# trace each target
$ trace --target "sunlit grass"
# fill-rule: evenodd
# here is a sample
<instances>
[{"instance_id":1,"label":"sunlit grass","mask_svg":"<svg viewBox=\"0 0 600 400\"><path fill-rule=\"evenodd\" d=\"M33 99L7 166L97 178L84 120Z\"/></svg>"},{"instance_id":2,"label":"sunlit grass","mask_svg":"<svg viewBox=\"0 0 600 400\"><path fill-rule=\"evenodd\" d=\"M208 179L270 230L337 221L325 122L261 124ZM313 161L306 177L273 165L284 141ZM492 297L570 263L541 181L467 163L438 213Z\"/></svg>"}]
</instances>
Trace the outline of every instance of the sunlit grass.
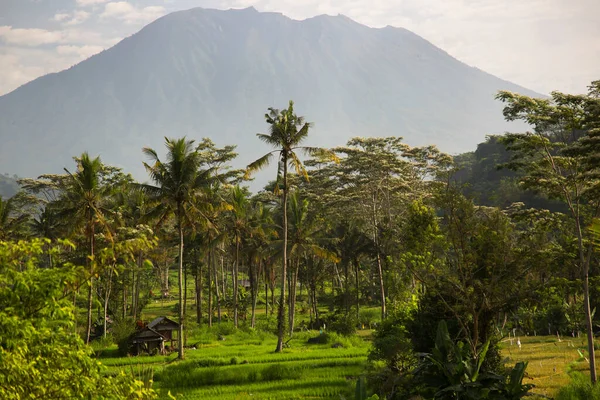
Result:
<instances>
[{"instance_id":1,"label":"sunlit grass","mask_svg":"<svg viewBox=\"0 0 600 400\"><path fill-rule=\"evenodd\" d=\"M569 384L571 380L568 374L569 371L575 370L584 372L588 370L589 364L581 355L587 356L587 341L583 338L564 337L559 341L556 336L539 336L535 337L521 337L521 350L514 339L512 346L507 338L502 342L502 355L508 357L508 366L520 361L528 361L527 376L523 383L532 383L537 386L533 389L533 393L550 397L554 396L560 388ZM597 364L599 357L595 357Z\"/></svg>"}]
</instances>

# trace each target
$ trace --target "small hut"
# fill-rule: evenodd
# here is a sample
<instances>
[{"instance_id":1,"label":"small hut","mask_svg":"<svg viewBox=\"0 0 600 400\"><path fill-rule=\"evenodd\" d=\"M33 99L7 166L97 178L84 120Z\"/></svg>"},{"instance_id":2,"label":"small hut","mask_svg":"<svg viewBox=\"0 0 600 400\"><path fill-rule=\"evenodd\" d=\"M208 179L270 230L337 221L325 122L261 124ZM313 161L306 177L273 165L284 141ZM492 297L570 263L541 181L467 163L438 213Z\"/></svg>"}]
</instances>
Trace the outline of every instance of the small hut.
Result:
<instances>
[{"instance_id":1,"label":"small hut","mask_svg":"<svg viewBox=\"0 0 600 400\"><path fill-rule=\"evenodd\" d=\"M149 354L153 354L157 353L164 354L165 350L164 341L165 343L166 338L155 330L148 327L146 327L141 330L135 333L132 339L132 348L135 355L138 355L145 352Z\"/></svg>"},{"instance_id":2,"label":"small hut","mask_svg":"<svg viewBox=\"0 0 600 400\"><path fill-rule=\"evenodd\" d=\"M173 331L178 331L180 324L166 317L158 317L134 334L131 339L132 349L136 355L145 352L152 354L156 353L165 354L165 343L169 341L169 345L173 348L173 344L177 342L177 337L173 335Z\"/></svg>"},{"instance_id":3,"label":"small hut","mask_svg":"<svg viewBox=\"0 0 600 400\"><path fill-rule=\"evenodd\" d=\"M176 322L166 317L162 316L156 318L146 326L162 335L165 339L165 341L168 341L170 346L173 347L174 342L177 342L177 337L172 332L178 332L179 327L179 323Z\"/></svg>"}]
</instances>

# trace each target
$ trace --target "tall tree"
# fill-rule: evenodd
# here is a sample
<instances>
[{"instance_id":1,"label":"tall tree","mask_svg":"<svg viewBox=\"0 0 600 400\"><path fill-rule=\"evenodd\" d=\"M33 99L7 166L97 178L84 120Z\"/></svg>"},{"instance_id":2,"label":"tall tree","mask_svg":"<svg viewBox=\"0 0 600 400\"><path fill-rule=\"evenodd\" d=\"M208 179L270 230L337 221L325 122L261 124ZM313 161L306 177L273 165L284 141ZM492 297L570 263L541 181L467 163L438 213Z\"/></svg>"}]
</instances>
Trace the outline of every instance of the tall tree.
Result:
<instances>
[{"instance_id":1,"label":"tall tree","mask_svg":"<svg viewBox=\"0 0 600 400\"><path fill-rule=\"evenodd\" d=\"M287 242L288 238L287 203L289 190L288 181L288 167L292 166L298 175L302 175L308 180L308 174L303 164L295 152L300 150L309 155L316 156L328 156L337 159L333 154L323 149L312 147L301 146L308 136L309 129L311 124L304 121L304 118L295 114L293 101L290 101L287 109L281 110L269 108L269 113L265 114L266 121L270 126L269 134L257 134L258 138L275 149L248 165L246 176L267 166L276 153L278 157L277 182L276 187L282 186L283 234L283 255L281 277L281 286L280 301L278 311L278 340L275 352L281 352L283 348L283 341L285 329L285 300L287 265Z\"/></svg>"},{"instance_id":2,"label":"tall tree","mask_svg":"<svg viewBox=\"0 0 600 400\"><path fill-rule=\"evenodd\" d=\"M91 159L85 151L77 160L77 169L74 174L65 169L68 175L67 182L68 186L62 200L66 204L62 214L71 216L75 226L80 224L84 226L85 235L88 245L88 257L89 277L86 343L89 343L90 339L92 324L93 291L96 262L95 257L95 241L96 227L100 225L105 228L107 227L104 217L103 203L108 195L108 187L103 184L103 173L104 167L99 157ZM110 234L111 230L105 229Z\"/></svg>"},{"instance_id":3,"label":"tall tree","mask_svg":"<svg viewBox=\"0 0 600 400\"><path fill-rule=\"evenodd\" d=\"M179 238L178 251L179 321L178 344L178 358L182 360L185 356L183 347L184 329L184 321L183 296L184 292L183 281L184 226L187 221L188 213L187 208L193 204L192 200L199 188L205 185L212 173L211 169L200 171L201 157L193 146L194 141L183 138L177 139L165 138L167 150L167 163L161 162L157 152L150 148L144 148L142 152L152 160L153 164L143 163L151 178L157 186L143 184L141 188L151 195L162 200L160 204L163 219L170 215L174 215Z\"/></svg>"},{"instance_id":4,"label":"tall tree","mask_svg":"<svg viewBox=\"0 0 600 400\"><path fill-rule=\"evenodd\" d=\"M600 183L599 177L600 165L597 155L600 138L600 81L592 83L588 95L571 95L553 91L551 99L538 99L504 91L498 93L497 98L506 104L503 113L508 121L522 120L533 128L533 132L506 134L501 140L512 154L508 167L525 173L519 182L523 188L536 190L544 193L550 197L564 202L574 223L574 232L578 245L578 272L583 281L584 309L586 319L590 373L592 383L596 383L597 377L595 361L594 336L589 294L589 270L594 245L588 240L589 232L585 228L590 218L600 217Z\"/></svg>"},{"instance_id":5,"label":"tall tree","mask_svg":"<svg viewBox=\"0 0 600 400\"><path fill-rule=\"evenodd\" d=\"M335 263L340 261L335 253L328 249L326 246L332 243L332 239L327 237L324 230L323 221L309 211L309 201L301 197L300 193L296 190L290 196L289 212L291 216L289 238L289 258L293 261L290 271L289 330L291 335L293 332L295 321L296 290L298 279L298 275L301 263L309 257L317 257Z\"/></svg>"},{"instance_id":6,"label":"tall tree","mask_svg":"<svg viewBox=\"0 0 600 400\"><path fill-rule=\"evenodd\" d=\"M16 239L24 224L27 219L27 215L19 212L15 196L4 200L0 195L0 240Z\"/></svg>"}]
</instances>

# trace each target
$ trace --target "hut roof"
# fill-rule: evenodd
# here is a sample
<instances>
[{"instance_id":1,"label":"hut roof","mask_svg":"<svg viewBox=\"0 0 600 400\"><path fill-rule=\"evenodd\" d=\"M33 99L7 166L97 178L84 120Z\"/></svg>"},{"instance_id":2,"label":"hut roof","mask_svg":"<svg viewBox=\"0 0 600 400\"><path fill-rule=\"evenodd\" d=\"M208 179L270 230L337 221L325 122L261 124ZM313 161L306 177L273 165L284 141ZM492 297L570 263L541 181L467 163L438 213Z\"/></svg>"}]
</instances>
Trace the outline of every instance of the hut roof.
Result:
<instances>
[{"instance_id":1,"label":"hut roof","mask_svg":"<svg viewBox=\"0 0 600 400\"><path fill-rule=\"evenodd\" d=\"M167 339L158 332L152 328L146 327L138 332L133 336L132 343L141 343L155 341L163 341Z\"/></svg>"},{"instance_id":2,"label":"hut roof","mask_svg":"<svg viewBox=\"0 0 600 400\"><path fill-rule=\"evenodd\" d=\"M147 325L147 327L157 331L166 330L173 330L179 328L179 323L176 322L166 317L162 316L158 317L152 321Z\"/></svg>"}]
</instances>

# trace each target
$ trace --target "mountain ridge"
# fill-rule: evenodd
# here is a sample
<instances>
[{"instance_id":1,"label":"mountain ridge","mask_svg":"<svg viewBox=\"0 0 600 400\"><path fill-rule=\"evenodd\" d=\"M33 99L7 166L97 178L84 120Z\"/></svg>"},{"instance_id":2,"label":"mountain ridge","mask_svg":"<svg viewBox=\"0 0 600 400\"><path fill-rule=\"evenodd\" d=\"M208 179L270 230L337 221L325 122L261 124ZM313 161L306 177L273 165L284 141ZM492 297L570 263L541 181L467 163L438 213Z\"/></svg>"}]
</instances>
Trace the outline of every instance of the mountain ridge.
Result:
<instances>
[{"instance_id":1,"label":"mountain ridge","mask_svg":"<svg viewBox=\"0 0 600 400\"><path fill-rule=\"evenodd\" d=\"M163 136L211 137L218 145L239 144L240 166L268 151L253 135L267 129L262 117L268 107L285 107L290 99L296 100L298 113L316 124L309 144L325 146L343 145L352 136L403 136L410 145L437 144L442 150L453 153L471 150L489 133L501 133L507 126L502 117L501 106L492 99L499 89L518 91L530 95L538 94L463 63L419 36L403 28L391 27L371 28L343 16L321 15L298 21L277 13L264 13L252 8L225 11L196 8L163 16L112 47L66 70L41 77L0 98L0 169L23 176L60 171L71 164L71 157L86 151L102 155L104 161L124 168L138 178L144 178L141 148L145 146L162 149Z\"/></svg>"}]
</instances>

